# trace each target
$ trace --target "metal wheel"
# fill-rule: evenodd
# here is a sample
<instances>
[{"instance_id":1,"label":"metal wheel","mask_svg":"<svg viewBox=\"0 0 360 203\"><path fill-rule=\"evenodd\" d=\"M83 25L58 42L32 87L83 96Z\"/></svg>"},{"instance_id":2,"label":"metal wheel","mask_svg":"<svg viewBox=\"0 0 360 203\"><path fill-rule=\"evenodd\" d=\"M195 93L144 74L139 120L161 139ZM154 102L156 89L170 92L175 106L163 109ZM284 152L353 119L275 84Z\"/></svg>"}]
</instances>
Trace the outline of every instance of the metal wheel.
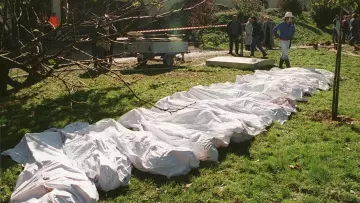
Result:
<instances>
[{"instance_id":1,"label":"metal wheel","mask_svg":"<svg viewBox=\"0 0 360 203\"><path fill-rule=\"evenodd\" d=\"M148 60L144 57L145 56L141 54L137 56L137 60L138 64L142 65L146 65Z\"/></svg>"},{"instance_id":2,"label":"metal wheel","mask_svg":"<svg viewBox=\"0 0 360 203\"><path fill-rule=\"evenodd\" d=\"M175 64L174 55L165 55L163 59L163 64L168 67L173 67Z\"/></svg>"}]
</instances>

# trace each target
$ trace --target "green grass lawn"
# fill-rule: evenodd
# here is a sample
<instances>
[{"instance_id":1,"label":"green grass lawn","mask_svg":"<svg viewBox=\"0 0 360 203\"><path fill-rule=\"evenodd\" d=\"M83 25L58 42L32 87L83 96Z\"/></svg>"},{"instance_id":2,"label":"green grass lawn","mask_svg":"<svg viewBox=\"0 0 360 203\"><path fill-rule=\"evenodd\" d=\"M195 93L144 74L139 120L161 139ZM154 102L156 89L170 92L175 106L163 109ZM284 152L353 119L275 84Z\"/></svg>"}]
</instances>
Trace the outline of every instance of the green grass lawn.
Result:
<instances>
[{"instance_id":1,"label":"green grass lawn","mask_svg":"<svg viewBox=\"0 0 360 203\"><path fill-rule=\"evenodd\" d=\"M316 93L307 103L298 103L299 112L293 115L290 120L283 125L274 123L265 134L260 135L250 142L239 144L232 144L227 148L219 149L220 157L220 164L202 162L200 168L191 171L188 175L171 179L134 170L130 185L107 193L101 192L100 199L104 202L360 202L360 123L351 124L335 123L327 120L319 121L313 116L318 112L331 110L332 91ZM140 102L117 80L103 76L93 79L83 77L79 79L80 72L74 72L66 77L78 86L71 98L81 103L73 103L73 109L70 108L70 99L61 83L51 79L24 90L0 103L1 151L13 147L26 132L40 132L52 127L63 127L71 122L80 121L95 122L106 117L117 118L129 110L145 104ZM237 74L251 74L251 71L200 66L187 66L171 71L149 71L123 75L139 96L152 102L178 91L186 90L195 85L206 85L219 82L234 81ZM346 79L341 82L339 110L341 114L360 120L360 64L357 57L343 56L341 74ZM323 49L316 51L311 49L303 50L291 50L292 65L297 66L321 68L334 71L335 54ZM22 167L16 164L7 157L1 157L0 201L8 201ZM278 59L280 51L270 51L270 58Z\"/></svg>"}]
</instances>

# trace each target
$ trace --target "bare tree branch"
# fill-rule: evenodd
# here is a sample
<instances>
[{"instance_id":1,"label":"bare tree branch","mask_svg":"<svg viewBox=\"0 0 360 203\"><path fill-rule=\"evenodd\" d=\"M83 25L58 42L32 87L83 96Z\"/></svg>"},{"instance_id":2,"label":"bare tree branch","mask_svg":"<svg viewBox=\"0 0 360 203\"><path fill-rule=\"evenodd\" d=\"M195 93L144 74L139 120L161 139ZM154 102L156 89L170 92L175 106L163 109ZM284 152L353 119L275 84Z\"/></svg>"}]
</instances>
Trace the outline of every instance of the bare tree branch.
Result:
<instances>
[{"instance_id":1,"label":"bare tree branch","mask_svg":"<svg viewBox=\"0 0 360 203\"><path fill-rule=\"evenodd\" d=\"M100 40L104 40L114 43L122 43L113 39L121 34L125 34L127 31L141 27L136 23L141 21L145 25L170 15L177 13L188 11L200 6L210 0L203 0L192 6L187 6L191 0L185 0L180 9L172 10L161 13L164 7L162 6L163 0L151 1L150 3L139 6L134 5L135 0L131 0L124 3L119 8L111 8L114 2L109 0L100 1L84 0L75 1L73 7L69 7L66 11L72 15L71 19L67 19L55 29L48 30L49 22L43 22L43 18L39 14L40 10L37 7L39 0L27 0L23 2L22 0L5 0L5 5L3 9L4 16L0 25L0 40L1 44L0 61L0 68L1 74L9 78L9 69L18 68L28 73L22 87L33 84L50 77L60 80L64 85L70 97L70 106L72 109L74 101L71 96L74 90L75 84L71 84L66 78L70 71L60 71L66 67L77 66L81 70L86 72L99 71L89 65L93 63L102 63L105 67L106 75L120 80L127 88L139 101L153 106L158 109L172 113L192 105L192 104L172 110L159 108L153 103L137 95L128 82L127 83L118 71L125 67L112 62L111 58L125 56L125 53L112 54L108 54L104 57L98 58L80 48L82 46L92 46ZM95 32L97 36L92 37L92 31L87 31L84 35L83 31L89 28L94 30L95 24L97 29L106 28L115 23L119 23L123 27L116 33L109 33ZM80 53L91 59L72 59L68 55L75 52ZM159 10L153 15L147 15L148 9L157 9ZM111 69L111 65L118 68L117 70ZM61 43L61 47L56 47L56 43ZM76 13L80 16L75 18ZM12 29L6 30L7 26ZM35 29L40 32L35 33ZM81 9L82 6L86 7Z\"/></svg>"}]
</instances>

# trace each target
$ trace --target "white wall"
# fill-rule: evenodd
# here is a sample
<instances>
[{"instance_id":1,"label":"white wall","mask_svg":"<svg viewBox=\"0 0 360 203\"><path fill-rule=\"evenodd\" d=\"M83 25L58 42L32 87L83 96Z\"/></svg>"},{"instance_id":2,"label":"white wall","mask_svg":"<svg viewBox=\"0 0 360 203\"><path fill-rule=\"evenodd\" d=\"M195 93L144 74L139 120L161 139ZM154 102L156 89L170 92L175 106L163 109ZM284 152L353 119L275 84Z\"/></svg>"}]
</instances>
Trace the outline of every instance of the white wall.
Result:
<instances>
[{"instance_id":1,"label":"white wall","mask_svg":"<svg viewBox=\"0 0 360 203\"><path fill-rule=\"evenodd\" d=\"M268 0L268 7L271 8L277 8L278 0Z\"/></svg>"},{"instance_id":2,"label":"white wall","mask_svg":"<svg viewBox=\"0 0 360 203\"><path fill-rule=\"evenodd\" d=\"M57 18L58 17L60 23L61 21L61 0L51 0L52 10L51 8L52 13L56 13Z\"/></svg>"}]
</instances>

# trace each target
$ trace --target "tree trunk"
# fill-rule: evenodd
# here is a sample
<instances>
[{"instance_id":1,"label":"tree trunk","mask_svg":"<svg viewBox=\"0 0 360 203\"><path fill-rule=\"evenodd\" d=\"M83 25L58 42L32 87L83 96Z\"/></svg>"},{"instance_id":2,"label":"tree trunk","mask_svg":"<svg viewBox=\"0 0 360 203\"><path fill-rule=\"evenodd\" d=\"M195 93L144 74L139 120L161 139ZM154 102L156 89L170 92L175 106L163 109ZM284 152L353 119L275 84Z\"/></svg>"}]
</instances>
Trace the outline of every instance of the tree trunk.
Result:
<instances>
[{"instance_id":1,"label":"tree trunk","mask_svg":"<svg viewBox=\"0 0 360 203\"><path fill-rule=\"evenodd\" d=\"M4 64L1 61L0 63L0 97L2 97L6 95L7 95L8 76L9 72L10 69Z\"/></svg>"}]
</instances>

